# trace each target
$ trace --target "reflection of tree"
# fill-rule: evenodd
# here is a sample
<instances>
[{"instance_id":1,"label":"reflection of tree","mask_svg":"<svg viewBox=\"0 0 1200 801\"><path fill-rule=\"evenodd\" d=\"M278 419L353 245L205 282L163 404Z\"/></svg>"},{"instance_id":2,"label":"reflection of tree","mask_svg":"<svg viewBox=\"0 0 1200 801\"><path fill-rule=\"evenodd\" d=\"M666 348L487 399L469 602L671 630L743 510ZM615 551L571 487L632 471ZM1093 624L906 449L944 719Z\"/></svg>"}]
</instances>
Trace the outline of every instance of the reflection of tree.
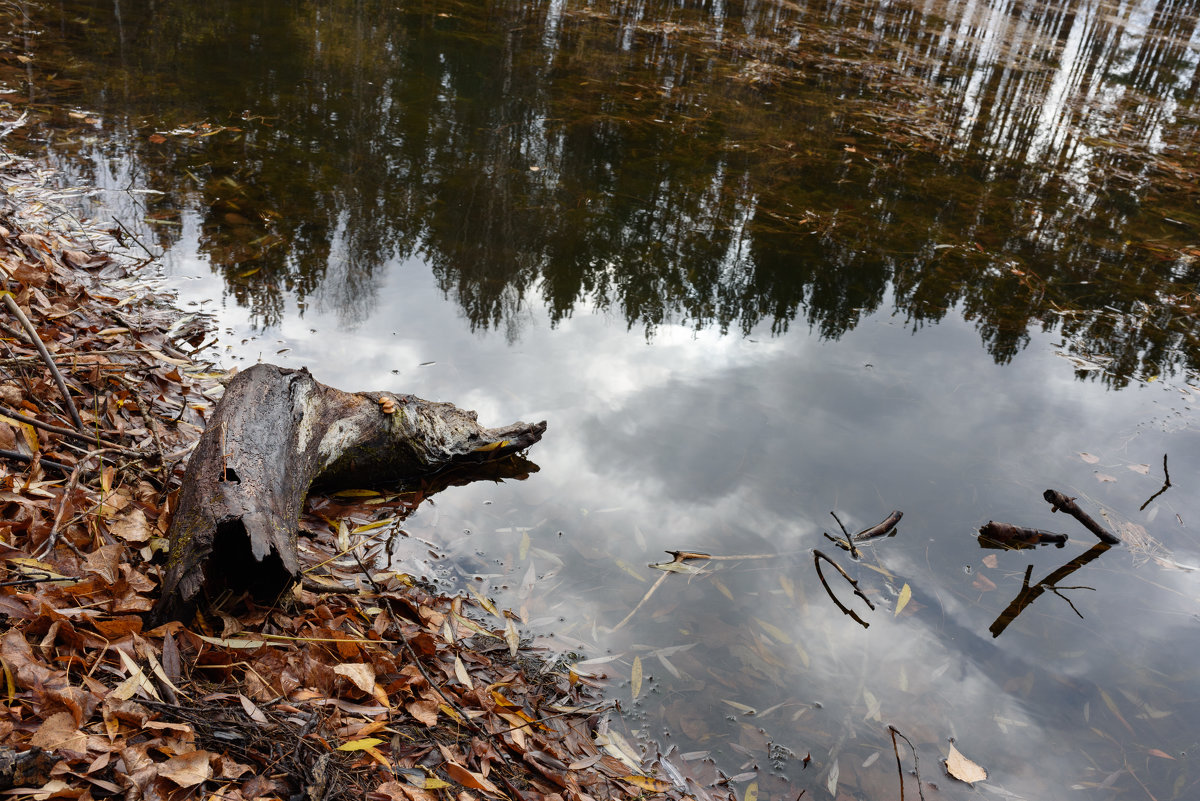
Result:
<instances>
[{"instance_id":1,"label":"reflection of tree","mask_svg":"<svg viewBox=\"0 0 1200 801\"><path fill-rule=\"evenodd\" d=\"M202 248L235 297L266 324L283 315L285 290L304 303L315 294L351 319L370 306L383 264L419 254L474 327L512 326L529 297L540 296L557 322L584 302L615 311L648 331L667 320L746 331L764 322L780 333L797 320L836 338L890 299L915 327L957 308L973 321L996 360L1008 361L1026 344L1030 327L1059 327L1078 352L1111 358L1109 381L1200 364L1191 307L1200 264L1191 237L1200 220L1188 207L1195 167L1183 147L1194 137L1200 69L1190 49L1198 31L1196 0L1129 1L1112 10L1085 4L959 4L949 20L880 0L779 6L768 3L597 3L558 10L503 0L486 5L355 2L196 5L122 0L121 26L109 26L110 5L83 3L58 20L84 86L72 101L102 110L170 204L200 212ZM151 142L149 133L205 119L243 129ZM969 28L988 32L959 40L941 33ZM1150 21L1143 34L1126 27L1139 14Z\"/></svg>"}]
</instances>

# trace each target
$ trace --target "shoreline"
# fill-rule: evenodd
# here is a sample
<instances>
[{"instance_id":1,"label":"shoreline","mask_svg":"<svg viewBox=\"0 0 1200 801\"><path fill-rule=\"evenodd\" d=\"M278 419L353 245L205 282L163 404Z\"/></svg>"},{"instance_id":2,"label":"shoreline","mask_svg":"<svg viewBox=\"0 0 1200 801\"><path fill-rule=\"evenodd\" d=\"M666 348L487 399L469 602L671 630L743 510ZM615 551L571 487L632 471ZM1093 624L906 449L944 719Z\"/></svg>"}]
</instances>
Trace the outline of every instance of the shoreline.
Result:
<instances>
[{"instance_id":1,"label":"shoreline","mask_svg":"<svg viewBox=\"0 0 1200 801\"><path fill-rule=\"evenodd\" d=\"M370 497L311 498L300 522L303 554L312 570L290 596L268 607L224 598L186 627L176 622L145 631L142 618L157 596L169 522L183 462L220 395L222 370L200 357L209 334L203 317L185 314L142 273L152 261L132 256L118 229L77 220L68 205L85 190L54 188L55 173L35 161L6 154L0 172L6 192L0 212L0 258L10 289L61 373L85 429L80 432L34 340L7 313L0 329L0 451L0 503L5 575L0 582L0 651L9 699L8 713L0 718L0 753L25 765L24 772L0 776L0 788L19 788L39 798L188 797L215 793L225 799L268 797L408 799L502 797L582 799L636 797L650 792L675 797L728 797L713 766L697 762L704 779L687 778L672 764L665 780L643 773L642 757L590 694L592 679L547 667L519 646L518 622L483 599L440 596L401 574L366 569L384 534L393 539L423 495L398 491Z\"/></svg>"}]
</instances>

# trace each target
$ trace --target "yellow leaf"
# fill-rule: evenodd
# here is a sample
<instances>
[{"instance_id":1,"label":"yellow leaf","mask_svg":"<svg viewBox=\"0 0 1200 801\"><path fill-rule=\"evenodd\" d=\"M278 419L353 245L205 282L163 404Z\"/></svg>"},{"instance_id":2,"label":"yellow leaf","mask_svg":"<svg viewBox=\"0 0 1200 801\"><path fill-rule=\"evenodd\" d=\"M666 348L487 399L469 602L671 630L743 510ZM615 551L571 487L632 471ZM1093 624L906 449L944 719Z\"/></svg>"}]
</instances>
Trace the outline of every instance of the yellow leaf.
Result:
<instances>
[{"instance_id":1,"label":"yellow leaf","mask_svg":"<svg viewBox=\"0 0 1200 801\"><path fill-rule=\"evenodd\" d=\"M746 788L743 801L757 801L758 797L758 782L753 780Z\"/></svg>"},{"instance_id":2,"label":"yellow leaf","mask_svg":"<svg viewBox=\"0 0 1200 801\"><path fill-rule=\"evenodd\" d=\"M728 600L733 601L734 599L733 595L726 585L716 578L712 576L711 581L716 587Z\"/></svg>"},{"instance_id":3,"label":"yellow leaf","mask_svg":"<svg viewBox=\"0 0 1200 801\"><path fill-rule=\"evenodd\" d=\"M948 757L946 761L946 771L953 777L961 781L968 783L985 780L987 776L986 770L964 756L951 744Z\"/></svg>"},{"instance_id":4,"label":"yellow leaf","mask_svg":"<svg viewBox=\"0 0 1200 801\"><path fill-rule=\"evenodd\" d=\"M369 737L347 742L339 746L336 750L349 752L363 750L377 746L385 742L384 740L372 737Z\"/></svg>"},{"instance_id":5,"label":"yellow leaf","mask_svg":"<svg viewBox=\"0 0 1200 801\"><path fill-rule=\"evenodd\" d=\"M519 560L524 561L527 557L531 544L531 539L527 531L522 533L522 537L519 548Z\"/></svg>"},{"instance_id":6,"label":"yellow leaf","mask_svg":"<svg viewBox=\"0 0 1200 801\"><path fill-rule=\"evenodd\" d=\"M503 447L509 444L509 440L502 440L496 442L481 446L472 451L476 453L481 453L493 451Z\"/></svg>"},{"instance_id":7,"label":"yellow leaf","mask_svg":"<svg viewBox=\"0 0 1200 801\"><path fill-rule=\"evenodd\" d=\"M912 593L911 588L907 582L903 586L899 594L894 614L897 617L911 599Z\"/></svg>"},{"instance_id":8,"label":"yellow leaf","mask_svg":"<svg viewBox=\"0 0 1200 801\"><path fill-rule=\"evenodd\" d=\"M658 793L665 792L673 788L673 783L652 777L637 775L624 776L622 780L632 784L642 789Z\"/></svg>"},{"instance_id":9,"label":"yellow leaf","mask_svg":"<svg viewBox=\"0 0 1200 801\"><path fill-rule=\"evenodd\" d=\"M375 497L381 494L376 491L364 489L347 489L332 493L332 496L339 498L356 498Z\"/></svg>"},{"instance_id":10,"label":"yellow leaf","mask_svg":"<svg viewBox=\"0 0 1200 801\"><path fill-rule=\"evenodd\" d=\"M632 699L636 701L641 692L643 677L643 665L640 656L636 656L633 661L631 677Z\"/></svg>"}]
</instances>

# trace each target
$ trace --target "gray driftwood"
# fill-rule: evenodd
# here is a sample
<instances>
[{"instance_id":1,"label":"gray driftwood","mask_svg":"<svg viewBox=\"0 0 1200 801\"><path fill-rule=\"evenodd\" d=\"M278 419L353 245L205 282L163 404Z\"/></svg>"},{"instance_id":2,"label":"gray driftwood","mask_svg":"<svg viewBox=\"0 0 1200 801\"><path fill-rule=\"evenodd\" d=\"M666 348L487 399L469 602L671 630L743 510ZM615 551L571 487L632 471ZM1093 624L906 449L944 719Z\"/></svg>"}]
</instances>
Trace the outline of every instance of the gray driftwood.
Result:
<instances>
[{"instance_id":1,"label":"gray driftwood","mask_svg":"<svg viewBox=\"0 0 1200 801\"><path fill-rule=\"evenodd\" d=\"M160 598L150 617L156 622L183 618L192 612L201 589L210 584L253 593L258 598L274 598L300 574L295 535L301 507L310 487L394 484L434 474L456 465L494 461L526 449L542 437L546 422L485 429L477 423L476 414L451 405L383 392L350 393L320 384L305 369L291 370L264 364L246 369L231 380L189 462L168 534L171 550Z\"/></svg>"}]
</instances>

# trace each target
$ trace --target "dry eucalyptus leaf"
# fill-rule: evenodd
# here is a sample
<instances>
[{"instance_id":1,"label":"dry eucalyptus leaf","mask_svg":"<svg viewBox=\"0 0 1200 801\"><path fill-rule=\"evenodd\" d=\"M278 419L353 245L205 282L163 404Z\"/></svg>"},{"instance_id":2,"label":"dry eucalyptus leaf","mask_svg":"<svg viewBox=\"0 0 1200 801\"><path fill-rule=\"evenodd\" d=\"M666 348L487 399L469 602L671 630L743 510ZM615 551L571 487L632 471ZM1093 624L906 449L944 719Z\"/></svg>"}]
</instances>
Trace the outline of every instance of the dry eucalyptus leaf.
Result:
<instances>
[{"instance_id":1,"label":"dry eucalyptus leaf","mask_svg":"<svg viewBox=\"0 0 1200 801\"><path fill-rule=\"evenodd\" d=\"M986 780L987 776L986 770L964 756L951 744L949 752L945 765L948 774L952 777L964 782L971 783L978 781Z\"/></svg>"}]
</instances>

